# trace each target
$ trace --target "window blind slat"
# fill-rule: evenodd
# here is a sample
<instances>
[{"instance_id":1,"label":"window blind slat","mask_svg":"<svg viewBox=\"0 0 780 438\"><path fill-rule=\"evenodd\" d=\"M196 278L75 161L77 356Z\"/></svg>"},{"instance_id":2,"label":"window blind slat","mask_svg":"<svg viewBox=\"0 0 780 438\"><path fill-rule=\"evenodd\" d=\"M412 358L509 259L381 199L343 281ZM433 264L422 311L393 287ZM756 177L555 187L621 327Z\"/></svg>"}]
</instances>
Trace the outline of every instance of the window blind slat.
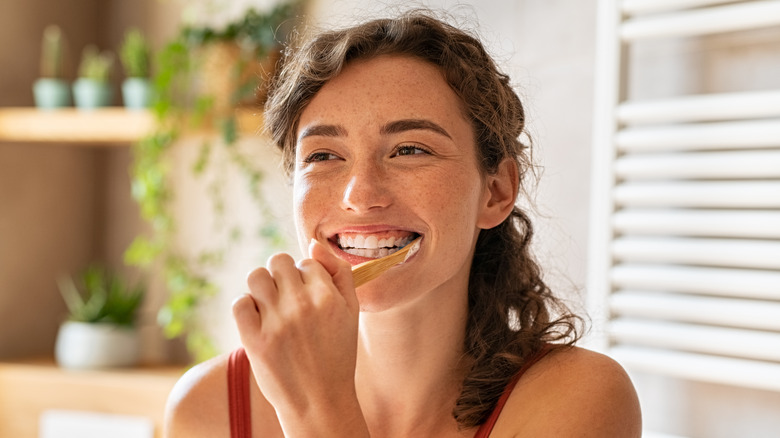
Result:
<instances>
[{"instance_id":1,"label":"window blind slat","mask_svg":"<svg viewBox=\"0 0 780 438\"><path fill-rule=\"evenodd\" d=\"M709 6L733 2L733 0L624 0L621 5L621 9L625 14L632 15L685 9L704 6Z\"/></svg>"},{"instance_id":2,"label":"window blind slat","mask_svg":"<svg viewBox=\"0 0 780 438\"><path fill-rule=\"evenodd\" d=\"M622 318L614 320L610 323L610 336L613 341L618 343L689 351L694 352L747 358L780 362L780 332L771 332L717 327Z\"/></svg>"},{"instance_id":3,"label":"window blind slat","mask_svg":"<svg viewBox=\"0 0 780 438\"><path fill-rule=\"evenodd\" d=\"M719 121L758 118L766 118L780 116L780 90L773 91L747 92L684 96L675 98L640 101L629 101L618 105L616 116L621 123L629 125L636 124L684 122Z\"/></svg>"},{"instance_id":4,"label":"window blind slat","mask_svg":"<svg viewBox=\"0 0 780 438\"><path fill-rule=\"evenodd\" d=\"M743 211L721 210L625 209L615 213L612 218L613 229L618 233L629 234L672 235L729 237L746 238L780 238L780 211Z\"/></svg>"},{"instance_id":5,"label":"window blind slat","mask_svg":"<svg viewBox=\"0 0 780 438\"><path fill-rule=\"evenodd\" d=\"M677 12L673 14L666 14L655 16L636 18L625 20L620 28L621 38L626 41L651 38L700 35L749 29L776 25L780 25L780 1L766 0L703 9Z\"/></svg>"},{"instance_id":6,"label":"window blind slat","mask_svg":"<svg viewBox=\"0 0 780 438\"><path fill-rule=\"evenodd\" d=\"M663 291L684 293L727 296L743 298L775 300L780 301L780 272L744 269L708 268L680 266L669 266L630 264L618 264L611 269L610 278L612 286L618 289L628 289L654 291Z\"/></svg>"},{"instance_id":7,"label":"window blind slat","mask_svg":"<svg viewBox=\"0 0 780 438\"><path fill-rule=\"evenodd\" d=\"M780 302L770 302L755 300L698 296L688 296L679 294L630 291L625 290L613 294L610 300L610 309L616 315L624 317L635 317L659 319L673 321L735 327L760 330L780 331Z\"/></svg>"},{"instance_id":8,"label":"window blind slat","mask_svg":"<svg viewBox=\"0 0 780 438\"><path fill-rule=\"evenodd\" d=\"M643 237L624 237L613 240L612 252L617 261L634 262L672 263L717 266L754 268L763 269L775 269L780 270L780 241L743 240L735 239L703 239L681 238Z\"/></svg>"},{"instance_id":9,"label":"window blind slat","mask_svg":"<svg viewBox=\"0 0 780 438\"><path fill-rule=\"evenodd\" d=\"M758 389L780 391L780 365L771 362L729 358L701 354L678 352L660 349L620 346L615 346L610 350L610 354L627 367L636 370L662 374L690 380L732 385Z\"/></svg>"},{"instance_id":10,"label":"window blind slat","mask_svg":"<svg viewBox=\"0 0 780 438\"><path fill-rule=\"evenodd\" d=\"M618 150L624 152L658 151L675 150L708 150L764 148L780 146L780 120L770 119L771 120L714 122L704 124L698 123L641 127L630 127L617 132L614 140Z\"/></svg>"},{"instance_id":11,"label":"window blind slat","mask_svg":"<svg viewBox=\"0 0 780 438\"><path fill-rule=\"evenodd\" d=\"M725 182L718 181L714 182L634 182L617 185L613 192L614 200L619 206L658 207L750 208L780 208L780 181L743 181Z\"/></svg>"},{"instance_id":12,"label":"window blind slat","mask_svg":"<svg viewBox=\"0 0 780 438\"><path fill-rule=\"evenodd\" d=\"M662 154L646 154L628 155L615 160L615 172L618 177L625 180L648 179L738 179L771 178L780 178L780 150L764 151L714 152L692 153Z\"/></svg>"},{"instance_id":13,"label":"window blind slat","mask_svg":"<svg viewBox=\"0 0 780 438\"><path fill-rule=\"evenodd\" d=\"M780 89L680 96L652 100L624 101L631 89L631 60L626 58L634 42L646 38L683 37L780 26L780 0L600 0L597 78L600 93L595 112L590 254L588 289L596 314L605 316L607 330L599 331L597 342L630 370L780 392Z\"/></svg>"}]
</instances>

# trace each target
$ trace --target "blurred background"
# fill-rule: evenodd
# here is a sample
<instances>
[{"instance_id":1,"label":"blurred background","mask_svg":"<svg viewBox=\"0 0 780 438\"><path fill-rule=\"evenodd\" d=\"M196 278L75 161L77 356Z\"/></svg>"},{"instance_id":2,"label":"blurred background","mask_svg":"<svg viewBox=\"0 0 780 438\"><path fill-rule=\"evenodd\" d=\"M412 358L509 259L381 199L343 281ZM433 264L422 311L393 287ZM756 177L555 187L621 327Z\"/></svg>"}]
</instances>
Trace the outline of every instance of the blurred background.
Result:
<instances>
[{"instance_id":1,"label":"blurred background","mask_svg":"<svg viewBox=\"0 0 780 438\"><path fill-rule=\"evenodd\" d=\"M275 251L300 254L292 222L289 186L281 171L279 155L260 131L262 92L257 92L286 39L298 33L348 24L418 6L445 10L453 22L479 34L525 101L539 180L528 182L526 205L536 218L535 249L552 287L593 320L585 344L612 355L626 365L639 390L648 437L780 437L780 168L780 1L563 0L419 1L312 0L293 3L268 0L0 0L0 433L1 437L160 436L164 398L187 365L240 345L230 314L231 300L245 291L244 275ZM128 304L138 355L121 364L88 364L59 355L66 320L91 324L108 321L112 290L135 292L142 289L140 305ZM78 102L71 85L88 75L84 48L91 45L109 57L103 78L113 96L94 107ZM135 109L121 89L125 79L136 76L130 31L137 30L149 52L149 70L140 69L154 98ZM59 108L35 100L32 87L42 78L64 81L69 101ZM106 287L91 287L86 267L101 265ZM74 289L83 302L68 301Z\"/></svg>"}]
</instances>

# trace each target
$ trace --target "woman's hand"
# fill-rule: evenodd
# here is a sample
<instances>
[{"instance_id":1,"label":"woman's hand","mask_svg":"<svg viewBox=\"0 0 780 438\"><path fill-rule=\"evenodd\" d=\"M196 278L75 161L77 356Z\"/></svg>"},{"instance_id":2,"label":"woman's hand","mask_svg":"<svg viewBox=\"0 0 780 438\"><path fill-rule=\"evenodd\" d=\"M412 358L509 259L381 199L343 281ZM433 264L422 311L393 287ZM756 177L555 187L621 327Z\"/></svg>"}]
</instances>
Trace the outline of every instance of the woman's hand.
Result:
<instances>
[{"instance_id":1,"label":"woman's hand","mask_svg":"<svg viewBox=\"0 0 780 438\"><path fill-rule=\"evenodd\" d=\"M253 372L263 395L274 407L286 436L344 436L345 420L356 428L357 437L366 429L357 398L354 384L359 308L353 284L350 265L330 253L322 244L313 240L309 248L310 258L296 264L288 254L272 255L265 268L259 268L250 273L248 280L249 292L233 303L233 311L243 345L247 352Z\"/></svg>"}]
</instances>

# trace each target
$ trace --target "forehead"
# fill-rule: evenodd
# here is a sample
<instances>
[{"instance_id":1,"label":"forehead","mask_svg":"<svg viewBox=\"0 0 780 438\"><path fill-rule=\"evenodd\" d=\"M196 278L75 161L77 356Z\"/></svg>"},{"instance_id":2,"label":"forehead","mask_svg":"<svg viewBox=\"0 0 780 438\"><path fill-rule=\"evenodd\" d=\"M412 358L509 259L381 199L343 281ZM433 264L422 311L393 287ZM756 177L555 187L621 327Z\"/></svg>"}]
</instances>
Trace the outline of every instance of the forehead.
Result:
<instances>
[{"instance_id":1,"label":"forehead","mask_svg":"<svg viewBox=\"0 0 780 438\"><path fill-rule=\"evenodd\" d=\"M356 60L346 65L342 72L324 85L317 93L301 114L296 137L309 123L354 124L366 128L393 120L415 118L432 120L459 135L470 135L471 128L463 109L464 105L446 81L443 74L437 66L423 60L408 56L385 55L365 60Z\"/></svg>"}]
</instances>

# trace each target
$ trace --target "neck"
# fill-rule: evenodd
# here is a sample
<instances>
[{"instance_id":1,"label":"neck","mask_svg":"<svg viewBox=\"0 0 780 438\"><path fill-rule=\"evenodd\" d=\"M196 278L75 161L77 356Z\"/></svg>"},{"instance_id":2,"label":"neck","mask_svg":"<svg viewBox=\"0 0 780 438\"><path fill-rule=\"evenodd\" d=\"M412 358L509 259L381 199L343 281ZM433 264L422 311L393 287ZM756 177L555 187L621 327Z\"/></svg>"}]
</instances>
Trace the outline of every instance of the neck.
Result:
<instances>
[{"instance_id":1,"label":"neck","mask_svg":"<svg viewBox=\"0 0 780 438\"><path fill-rule=\"evenodd\" d=\"M467 367L464 357L463 347L468 308L466 291L456 294L448 293L429 293L419 302L377 313L361 313L356 379L358 395L370 428L374 425L381 425L382 430L372 430L372 436L435 436L432 432L456 428L451 414Z\"/></svg>"}]
</instances>

